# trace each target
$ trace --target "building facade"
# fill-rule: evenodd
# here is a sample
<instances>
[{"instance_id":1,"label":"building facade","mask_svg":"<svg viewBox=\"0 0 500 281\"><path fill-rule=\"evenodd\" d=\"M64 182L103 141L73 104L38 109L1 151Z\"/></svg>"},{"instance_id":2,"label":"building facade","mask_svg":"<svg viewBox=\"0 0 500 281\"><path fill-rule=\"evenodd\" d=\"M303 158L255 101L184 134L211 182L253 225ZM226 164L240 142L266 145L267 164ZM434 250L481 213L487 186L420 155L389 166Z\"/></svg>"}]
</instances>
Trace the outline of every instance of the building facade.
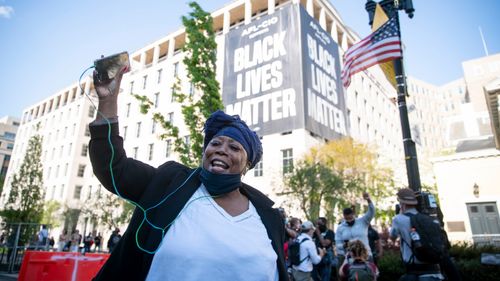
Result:
<instances>
[{"instance_id":1,"label":"building facade","mask_svg":"<svg viewBox=\"0 0 500 281\"><path fill-rule=\"evenodd\" d=\"M17 131L20 125L20 119L13 117L7 116L0 119L0 177L5 178L8 170L13 149ZM0 186L0 191L2 187L4 186Z\"/></svg>"},{"instance_id":2,"label":"building facade","mask_svg":"<svg viewBox=\"0 0 500 281\"><path fill-rule=\"evenodd\" d=\"M373 67L354 76L350 88L337 90L338 99L343 99L344 105L339 109L344 113L345 129L340 129L343 125L332 121L330 130L338 134L333 136L313 122L307 123L311 115L305 112L311 109L306 88L295 88L296 97L301 97L304 103L296 111L288 110L287 116L302 119L298 126L289 127L287 121L266 133L267 127L259 131L264 149L263 159L255 168L247 173L243 180L256 187L275 201L277 206L283 204L286 198L278 195L283 188L283 175L289 167L313 146L335 138L350 136L356 140L371 145L377 152L381 164L395 171L395 181L398 186L407 183L398 108L393 99L397 94L378 67ZM27 108L24 112L12 159L13 168L7 175L7 191L13 173L18 169L28 140L34 133L43 134L43 143L44 183L47 200L56 200L75 210L83 208L102 191L102 187L92 173L86 149L89 141L88 125L96 116L95 108L84 93L93 94L93 86L89 76L79 84L75 83L42 101ZM181 48L185 44L186 36L184 29L180 29L130 54L132 71L123 76L119 105L120 134L125 139L125 149L128 156L156 166L179 157L173 152L173 140L161 140L162 129L152 119L153 111L161 112L180 129L180 137L188 135L182 119L181 105L172 98L172 86L180 79L181 90L186 93L198 93L187 78ZM228 85L228 63L225 59L232 34L258 30L261 22L271 23L276 20L273 15L283 14L288 9L295 9L302 20L312 18L309 25L320 38L336 48L331 49L337 69L329 74L330 79L339 79L343 53L360 38L345 25L330 1L322 0L283 1L279 0L237 0L212 13L217 45L217 78L223 85ZM436 122L435 117L423 114L420 118L423 128L421 136L424 140L422 145L438 149L439 144L438 129L429 127L425 122ZM87 232L98 226L87 225L89 218L83 214L76 220L61 227L78 228ZM131 94L146 95L153 103L151 112L145 115L139 112L139 102ZM269 110L283 118L284 89L278 98L271 94L269 99L280 104L280 108L271 106ZM231 91L225 86L221 90L227 111L235 111L235 102L228 108L228 102L237 91ZM414 101L423 110L435 89L430 93L415 96ZM302 72L300 61L291 61L290 69ZM316 115L316 123L327 122L320 115ZM271 65L280 71L289 70Z\"/></svg>"},{"instance_id":3,"label":"building facade","mask_svg":"<svg viewBox=\"0 0 500 281\"><path fill-rule=\"evenodd\" d=\"M432 160L438 186L440 200L446 227L451 239L457 241L468 241L476 243L489 243L500 244L500 218L498 210L500 206L500 190L498 189L500 160L498 141L498 95L500 91L500 54L497 54L464 62L463 66L464 78L443 86L444 93L448 99L448 105L445 117L445 128L448 145L448 154Z\"/></svg>"}]
</instances>

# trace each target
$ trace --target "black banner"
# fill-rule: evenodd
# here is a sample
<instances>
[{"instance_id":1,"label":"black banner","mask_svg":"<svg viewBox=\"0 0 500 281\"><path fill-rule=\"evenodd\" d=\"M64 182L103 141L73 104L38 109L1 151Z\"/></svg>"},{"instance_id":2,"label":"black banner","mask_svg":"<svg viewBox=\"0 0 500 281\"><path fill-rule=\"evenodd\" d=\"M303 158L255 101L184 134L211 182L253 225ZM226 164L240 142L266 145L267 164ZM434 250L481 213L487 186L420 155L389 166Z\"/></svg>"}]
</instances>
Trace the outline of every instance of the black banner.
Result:
<instances>
[{"instance_id":1,"label":"black banner","mask_svg":"<svg viewBox=\"0 0 500 281\"><path fill-rule=\"evenodd\" d=\"M340 74L340 65L338 45L331 37L319 24L315 19L310 16L304 8L300 7L302 52L303 87L305 110L305 125L306 129L326 139L336 139L347 135L347 123L346 108Z\"/></svg>"},{"instance_id":2,"label":"black banner","mask_svg":"<svg viewBox=\"0 0 500 281\"><path fill-rule=\"evenodd\" d=\"M223 99L226 113L239 115L249 126L261 135L290 131L304 126L303 121L302 87L300 69L299 26L297 14L297 5L288 5L270 15L265 16L228 33L225 39L225 54L223 86Z\"/></svg>"},{"instance_id":3,"label":"black banner","mask_svg":"<svg viewBox=\"0 0 500 281\"><path fill-rule=\"evenodd\" d=\"M223 87L223 99L226 113L239 115L250 127L262 135L284 132L299 128L303 128L327 139L335 139L347 135L347 121L344 96L340 76L340 66L338 46L326 31L321 28L315 19L309 16L302 6L290 4L272 14L253 21L249 24L230 31L225 37L225 53Z\"/></svg>"}]
</instances>

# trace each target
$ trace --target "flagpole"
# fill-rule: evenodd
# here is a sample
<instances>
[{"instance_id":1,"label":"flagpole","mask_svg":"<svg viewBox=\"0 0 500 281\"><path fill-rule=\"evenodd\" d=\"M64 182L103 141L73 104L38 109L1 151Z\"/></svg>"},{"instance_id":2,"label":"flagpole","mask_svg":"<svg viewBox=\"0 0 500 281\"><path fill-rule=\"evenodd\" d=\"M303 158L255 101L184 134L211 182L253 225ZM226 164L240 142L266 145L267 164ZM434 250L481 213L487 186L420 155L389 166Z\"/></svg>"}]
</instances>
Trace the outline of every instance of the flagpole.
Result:
<instances>
[{"instance_id":1,"label":"flagpole","mask_svg":"<svg viewBox=\"0 0 500 281\"><path fill-rule=\"evenodd\" d=\"M399 111L402 133L408 182L409 187L416 192L420 192L421 188L421 184L418 165L417 153L415 143L412 139L409 121L407 105L406 103L407 89L406 79L403 66L403 57L394 60L395 76L397 84L397 102ZM404 9L408 14L410 18L412 18L414 9L411 0L384 0L379 3L390 19L395 16L397 24L399 36L401 39L401 35L399 19L399 10ZM375 11L376 3L372 0L368 0L365 6L370 18L370 25L372 24Z\"/></svg>"}]
</instances>

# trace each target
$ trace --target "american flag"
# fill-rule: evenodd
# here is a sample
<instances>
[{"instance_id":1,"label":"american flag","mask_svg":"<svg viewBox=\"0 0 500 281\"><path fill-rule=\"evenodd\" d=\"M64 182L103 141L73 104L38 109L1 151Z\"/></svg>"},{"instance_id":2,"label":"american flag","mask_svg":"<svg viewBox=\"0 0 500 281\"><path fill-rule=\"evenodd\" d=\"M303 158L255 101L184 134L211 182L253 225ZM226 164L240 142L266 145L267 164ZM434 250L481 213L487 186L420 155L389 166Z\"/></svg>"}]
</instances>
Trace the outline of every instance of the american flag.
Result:
<instances>
[{"instance_id":1,"label":"american flag","mask_svg":"<svg viewBox=\"0 0 500 281\"><path fill-rule=\"evenodd\" d=\"M401 45L396 18L392 18L371 34L370 35L348 49L344 55L344 65L341 76L344 87L348 87L351 80L351 76L372 66L381 63L392 60L396 58L402 57Z\"/></svg>"}]
</instances>

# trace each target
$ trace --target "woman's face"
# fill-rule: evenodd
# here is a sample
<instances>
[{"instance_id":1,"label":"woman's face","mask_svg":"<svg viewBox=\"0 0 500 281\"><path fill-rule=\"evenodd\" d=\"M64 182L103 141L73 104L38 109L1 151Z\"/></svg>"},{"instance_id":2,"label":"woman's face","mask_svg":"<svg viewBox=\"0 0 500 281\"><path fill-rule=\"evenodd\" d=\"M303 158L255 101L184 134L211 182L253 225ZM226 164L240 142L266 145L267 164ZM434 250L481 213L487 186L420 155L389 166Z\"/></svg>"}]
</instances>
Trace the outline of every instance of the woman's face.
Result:
<instances>
[{"instance_id":1,"label":"woman's face","mask_svg":"<svg viewBox=\"0 0 500 281\"><path fill-rule=\"evenodd\" d=\"M244 171L247 161L247 156L246 152L241 144L230 137L222 136L215 136L208 144L203 155L203 167L207 170L213 173L226 174L240 174Z\"/></svg>"}]
</instances>

